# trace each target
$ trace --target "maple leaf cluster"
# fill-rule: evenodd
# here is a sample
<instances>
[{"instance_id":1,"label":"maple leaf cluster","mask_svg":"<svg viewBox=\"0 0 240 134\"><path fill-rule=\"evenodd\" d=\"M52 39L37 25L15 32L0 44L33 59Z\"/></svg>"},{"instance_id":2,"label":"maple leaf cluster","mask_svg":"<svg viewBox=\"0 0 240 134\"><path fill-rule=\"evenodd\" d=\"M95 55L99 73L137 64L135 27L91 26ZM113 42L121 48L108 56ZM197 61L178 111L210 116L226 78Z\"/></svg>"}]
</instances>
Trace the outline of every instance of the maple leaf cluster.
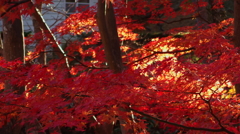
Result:
<instances>
[{"instance_id":1,"label":"maple leaf cluster","mask_svg":"<svg viewBox=\"0 0 240 134\"><path fill-rule=\"evenodd\" d=\"M25 64L19 60L7 62L1 57L0 64L1 68L0 75L0 82L5 84L6 80L13 85L27 87L22 95L7 91L2 87L0 98L1 107L0 112L0 128L13 117L17 117L23 124L32 123L38 120L42 127L41 130L58 127L69 127L79 131L84 131L89 127L93 127L107 122L117 124L118 120L125 120L126 128L136 133L147 133L150 120L160 129L172 132L176 131L190 133L212 132L231 133L239 133L239 117L240 99L235 93L234 85L240 82L240 56L237 52L239 48L234 48L232 43L233 31L233 19L228 19L216 24L210 24L202 28L195 26L189 26L171 29L165 32L166 36L153 37L136 47L133 47L134 42L138 42L141 36L137 31L145 30L144 24L165 23L169 20L179 15L196 15L196 6L205 7L208 3L200 0L196 3L191 3L185 0L180 3L181 10L176 11L170 0L161 0L143 1L133 0L127 4L122 1L114 1L119 36L121 43L122 58L125 68L123 72L115 74L108 68L105 58L104 51L96 21L96 6L81 13L73 14L52 30L54 34L58 35L59 43L64 43L61 37L74 36L75 40L68 41L65 50L71 68L66 67L66 62L63 58L50 59L47 65L37 64ZM40 39L34 51L27 54L26 61L30 63L35 60L46 46L56 47L54 43L50 42L48 36L38 33L26 38L26 44L31 44ZM27 8L22 13L32 14ZM27 2L15 8L24 8ZM0 13L5 11L5 6L0 8ZM50 0L43 2L51 4ZM220 1L216 1L219 8Z\"/></svg>"}]
</instances>

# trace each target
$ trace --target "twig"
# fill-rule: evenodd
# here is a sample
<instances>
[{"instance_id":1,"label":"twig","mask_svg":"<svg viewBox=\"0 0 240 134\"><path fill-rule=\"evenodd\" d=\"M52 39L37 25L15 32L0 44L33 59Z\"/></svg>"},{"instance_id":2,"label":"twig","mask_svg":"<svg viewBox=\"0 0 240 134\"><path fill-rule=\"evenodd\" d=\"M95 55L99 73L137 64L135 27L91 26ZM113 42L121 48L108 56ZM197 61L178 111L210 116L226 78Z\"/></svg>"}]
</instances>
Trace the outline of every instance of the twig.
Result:
<instances>
[{"instance_id":1,"label":"twig","mask_svg":"<svg viewBox=\"0 0 240 134\"><path fill-rule=\"evenodd\" d=\"M5 12L0 15L0 17L2 17L13 8L21 4L29 2L31 0L25 0L17 2L13 2L12 2L8 4L13 4L14 3L14 5L10 6Z\"/></svg>"},{"instance_id":2,"label":"twig","mask_svg":"<svg viewBox=\"0 0 240 134\"><path fill-rule=\"evenodd\" d=\"M0 101L0 103L2 103L8 105L16 106L24 108L29 108L29 109L31 108L23 105L12 104L8 102L6 102Z\"/></svg>"},{"instance_id":3,"label":"twig","mask_svg":"<svg viewBox=\"0 0 240 134\"><path fill-rule=\"evenodd\" d=\"M76 58L72 56L68 55L65 55L68 57L75 60L77 62L83 66L90 69L110 69L107 67L97 67L93 65L92 66L88 66L86 65ZM47 53L52 52L57 53L55 52L60 53L62 52L59 51L44 51L39 53ZM39 55L39 54L38 53L38 55Z\"/></svg>"},{"instance_id":4,"label":"twig","mask_svg":"<svg viewBox=\"0 0 240 134\"><path fill-rule=\"evenodd\" d=\"M209 100L204 99L202 95L199 93L200 98L208 105L209 111L208 111L215 119L218 123L218 124L221 128L221 129L230 134L235 134L225 128L222 124L219 118L214 114L211 104L211 99L213 95L214 94L211 95Z\"/></svg>"},{"instance_id":5,"label":"twig","mask_svg":"<svg viewBox=\"0 0 240 134\"><path fill-rule=\"evenodd\" d=\"M132 62L126 65L130 65L143 60L150 57L154 56L156 54L173 54L183 52L194 50L196 48L188 48L190 49L178 50L171 51L161 52L156 51L158 52L154 52L154 53L142 58Z\"/></svg>"},{"instance_id":6,"label":"twig","mask_svg":"<svg viewBox=\"0 0 240 134\"><path fill-rule=\"evenodd\" d=\"M179 20L169 21L169 22L162 19L147 19L147 21L155 21L162 22L166 24L170 24L183 21L186 20L194 19L195 18L199 18L206 22L206 23L210 24L210 22L205 19L198 13L199 14L194 17L188 17L177 19ZM136 20L129 22L121 23L117 25L122 25L130 23L140 23L144 22L140 19L139 19L137 20Z\"/></svg>"},{"instance_id":7,"label":"twig","mask_svg":"<svg viewBox=\"0 0 240 134\"><path fill-rule=\"evenodd\" d=\"M230 134L234 134L233 132L227 131L225 131L227 130L222 128L220 129L210 129L206 128L194 127L190 127L175 123L166 121L158 118L156 117L154 117L150 115L140 111L134 109L129 107L128 109L133 111L134 112L138 113L139 114L154 120L165 123L171 125L187 129L192 130L206 131L213 132L224 132L224 131Z\"/></svg>"}]
</instances>

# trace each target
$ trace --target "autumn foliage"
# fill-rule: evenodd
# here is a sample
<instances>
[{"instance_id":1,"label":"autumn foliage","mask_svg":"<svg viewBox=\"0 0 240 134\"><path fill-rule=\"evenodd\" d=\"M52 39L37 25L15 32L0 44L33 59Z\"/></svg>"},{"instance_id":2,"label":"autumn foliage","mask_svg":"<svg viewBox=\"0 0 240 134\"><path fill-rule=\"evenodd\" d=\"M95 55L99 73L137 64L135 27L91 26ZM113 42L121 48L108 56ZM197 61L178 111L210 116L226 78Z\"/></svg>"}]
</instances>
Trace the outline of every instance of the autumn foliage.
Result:
<instances>
[{"instance_id":1,"label":"autumn foliage","mask_svg":"<svg viewBox=\"0 0 240 134\"><path fill-rule=\"evenodd\" d=\"M122 73L114 73L109 69L105 58L103 46L98 29L96 19L96 7L92 7L88 10L81 13L73 14L52 30L59 44L65 44L65 55L59 51L55 43L50 39L48 34L37 33L24 39L27 46L40 39L36 46L35 51L29 52L25 59L26 64L18 60L8 62L1 58L0 63L1 68L0 75L0 82L5 83L7 79L12 85L25 86L27 90L22 94L17 94L9 90L2 89L0 95L0 126L6 125L12 118L17 116L21 125L31 124L37 120L42 126L38 131L43 131L58 127L68 127L76 131L85 131L100 124L113 123L115 127L119 127L119 119L124 120L126 128L132 133L153 133L153 128L160 132L171 133L211 133L215 132L236 134L240 133L239 122L240 99L235 93L234 85L240 83L240 59L239 50L233 46L233 19L224 20L218 23L202 24L197 23L193 26L177 27L163 32L156 37L144 38L141 31L146 31L146 25L171 24L171 20L178 16L194 21L199 21L200 15L196 9L206 7L209 3L202 0L194 3L184 0L179 4L179 10L175 10L170 0L153 0L149 1L133 0L127 3L120 1L114 1L118 32L121 45L122 60L124 65ZM0 8L0 13L7 15L13 22L15 10L22 10L23 15L31 15L34 7L28 7L28 0L16 6L6 13L7 9L13 5L4 1L0 1L4 6ZM45 47L56 48L47 50L43 53L53 53L59 56L49 59L47 65L38 64L34 62ZM222 0L215 0L214 10L222 8ZM63 42L62 38L71 35L74 39ZM53 2L50 0L38 0L45 4ZM29 131L37 128L32 126Z\"/></svg>"}]
</instances>

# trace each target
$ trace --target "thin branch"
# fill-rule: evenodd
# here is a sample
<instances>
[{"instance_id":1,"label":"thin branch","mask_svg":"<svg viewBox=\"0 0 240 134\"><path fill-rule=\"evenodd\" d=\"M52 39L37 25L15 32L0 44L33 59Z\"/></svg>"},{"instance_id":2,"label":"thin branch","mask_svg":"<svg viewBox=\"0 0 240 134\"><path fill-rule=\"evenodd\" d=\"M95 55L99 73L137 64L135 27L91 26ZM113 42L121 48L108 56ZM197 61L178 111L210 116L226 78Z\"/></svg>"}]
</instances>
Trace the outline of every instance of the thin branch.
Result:
<instances>
[{"instance_id":1,"label":"thin branch","mask_svg":"<svg viewBox=\"0 0 240 134\"><path fill-rule=\"evenodd\" d=\"M222 129L223 130L228 133L231 134L232 132L226 129L222 124L219 118L214 114L211 104L211 99L213 95L214 94L211 95L209 100L204 99L202 95L199 93L200 98L208 105L209 111L208 111L215 119L218 123L218 124Z\"/></svg>"},{"instance_id":2,"label":"thin branch","mask_svg":"<svg viewBox=\"0 0 240 134\"><path fill-rule=\"evenodd\" d=\"M32 15L38 22L41 28L46 31L46 33L50 35L49 37L51 41L55 43L65 59L67 68L70 69L69 62L67 56L67 55L60 45L56 39L56 38L46 23L44 19L41 14L41 13L34 5L32 1L31 1L29 6L35 7L34 8L34 13Z\"/></svg>"},{"instance_id":3,"label":"thin branch","mask_svg":"<svg viewBox=\"0 0 240 134\"><path fill-rule=\"evenodd\" d=\"M210 24L210 22L205 19L198 13L198 15L194 17L188 17L177 19L179 20L169 21L170 22L160 19L148 19L145 21L155 21L162 22L166 24L170 24L183 21L186 20L194 19L195 18L199 18L206 22L206 23ZM137 19L139 20L135 20L130 22L122 23L121 23L117 25L122 25L130 23L141 23L144 21L141 19Z\"/></svg>"},{"instance_id":4,"label":"thin branch","mask_svg":"<svg viewBox=\"0 0 240 134\"><path fill-rule=\"evenodd\" d=\"M105 67L97 67L93 65L92 66L88 66L86 65L76 58L72 56L68 55L65 55L68 57L74 60L83 66L89 69L110 69L107 67L103 68ZM39 53L49 53L49 52L62 53L59 51L44 51ZM39 55L39 54L38 53L38 55Z\"/></svg>"},{"instance_id":5,"label":"thin branch","mask_svg":"<svg viewBox=\"0 0 240 134\"><path fill-rule=\"evenodd\" d=\"M0 17L2 17L8 12L15 7L21 4L29 2L31 0L23 0L18 2L12 2L8 4L13 4L14 3L14 5L10 6L5 12L0 15Z\"/></svg>"},{"instance_id":6,"label":"thin branch","mask_svg":"<svg viewBox=\"0 0 240 134\"><path fill-rule=\"evenodd\" d=\"M6 102L0 101L0 103L2 103L6 105L19 106L17 107L28 108L30 109L31 108L23 105L12 104L8 102Z\"/></svg>"},{"instance_id":7,"label":"thin branch","mask_svg":"<svg viewBox=\"0 0 240 134\"><path fill-rule=\"evenodd\" d=\"M155 55L156 54L173 54L177 53L190 51L196 49L192 47L193 48L190 48L182 50L176 50L172 51L160 52L156 51L158 52L152 52L154 53L147 56L132 62L126 65L130 65L143 60L147 58L149 58Z\"/></svg>"},{"instance_id":8,"label":"thin branch","mask_svg":"<svg viewBox=\"0 0 240 134\"><path fill-rule=\"evenodd\" d=\"M140 111L134 109L129 107L128 109L133 111L134 112L135 112L139 114L154 120L165 123L171 125L187 129L192 130L206 131L213 132L226 132L230 134L234 134L233 132L227 131L224 129L223 128L219 129L212 129L196 127L190 127L175 123L166 121L158 118L156 117L154 117L150 115Z\"/></svg>"},{"instance_id":9,"label":"thin branch","mask_svg":"<svg viewBox=\"0 0 240 134\"><path fill-rule=\"evenodd\" d=\"M180 18L180 19L168 22L164 20L160 19L149 19L147 20L156 21L160 21L167 24L171 24L177 22L181 22L181 21L193 19L199 17L197 16L195 17L190 17Z\"/></svg>"},{"instance_id":10,"label":"thin branch","mask_svg":"<svg viewBox=\"0 0 240 134\"><path fill-rule=\"evenodd\" d=\"M110 69L108 68L101 68L93 66L93 65L90 67L84 64L80 61L74 57L69 55L67 55L68 57L74 59L75 60L83 66L88 68L91 69Z\"/></svg>"}]
</instances>

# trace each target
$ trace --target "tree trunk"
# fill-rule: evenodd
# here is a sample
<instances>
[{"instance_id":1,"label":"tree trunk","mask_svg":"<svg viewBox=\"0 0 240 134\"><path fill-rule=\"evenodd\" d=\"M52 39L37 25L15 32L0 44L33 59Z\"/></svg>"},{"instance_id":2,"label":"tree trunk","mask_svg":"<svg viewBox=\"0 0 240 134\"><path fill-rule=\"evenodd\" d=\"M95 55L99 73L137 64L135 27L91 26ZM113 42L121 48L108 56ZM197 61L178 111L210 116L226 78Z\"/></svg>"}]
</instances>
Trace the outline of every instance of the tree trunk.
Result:
<instances>
[{"instance_id":1,"label":"tree trunk","mask_svg":"<svg viewBox=\"0 0 240 134\"><path fill-rule=\"evenodd\" d=\"M121 57L120 44L118 36L116 22L113 7L111 1L107 6L104 0L104 3L102 0L98 0L97 19L98 26L102 41L104 45L104 50L108 66L114 73L118 73L122 72L123 68L122 59Z\"/></svg>"},{"instance_id":2,"label":"tree trunk","mask_svg":"<svg viewBox=\"0 0 240 134\"><path fill-rule=\"evenodd\" d=\"M20 13L20 11L18 11L18 15L19 19L16 19L12 22L9 21L7 17L4 17L3 20L3 56L6 61L20 60L24 62L24 54L25 52L24 47L25 49L24 42L24 36L22 19ZM17 116L13 118L11 118L10 122L9 122L3 126L0 130L1 134L20 134L21 132L22 126L20 125L20 121ZM13 92L18 94L22 94L25 90L25 87L21 87L14 85L10 84L10 83L7 79L4 85L6 91Z\"/></svg>"},{"instance_id":3,"label":"tree trunk","mask_svg":"<svg viewBox=\"0 0 240 134\"><path fill-rule=\"evenodd\" d=\"M14 22L10 22L5 16L3 19L3 56L6 61L12 61L17 59L23 61L24 63L25 50L24 39L24 35L22 19L19 11L19 19L14 20ZM23 93L25 89L24 87L20 87L8 84L6 84L5 87L6 90L12 89L19 94Z\"/></svg>"},{"instance_id":4,"label":"tree trunk","mask_svg":"<svg viewBox=\"0 0 240 134\"><path fill-rule=\"evenodd\" d=\"M240 10L240 0L235 0L234 3L234 46L239 48L240 50L240 14L239 16ZM235 85L236 93L236 94L240 94L240 83Z\"/></svg>"},{"instance_id":5,"label":"tree trunk","mask_svg":"<svg viewBox=\"0 0 240 134\"><path fill-rule=\"evenodd\" d=\"M44 48L41 52L39 57L38 60L39 63L42 64L46 65L47 63L47 58L46 60L47 56L45 52L45 50ZM34 29L34 33L36 33L34 34L42 32L39 22L33 17L32 18L33 25ZM39 11L40 12L41 12L42 4L38 4L40 5L36 5L36 7ZM36 40L36 43L39 43L41 39L40 40ZM42 39L43 41L43 38Z\"/></svg>"},{"instance_id":6,"label":"tree trunk","mask_svg":"<svg viewBox=\"0 0 240 134\"><path fill-rule=\"evenodd\" d=\"M97 17L97 22L99 30L104 47L105 57L107 61L107 64L111 70L115 73L121 73L123 70L123 66L120 48L120 43L117 31L117 27L116 22L113 5L110 1L107 5L105 1L99 0L98 0ZM106 123L96 126L95 131L98 134L111 134L113 130L113 125L110 121L110 123ZM119 116L120 125L122 133L122 134L126 134L127 132L126 128L124 126L126 125L124 120L120 117Z\"/></svg>"}]
</instances>

